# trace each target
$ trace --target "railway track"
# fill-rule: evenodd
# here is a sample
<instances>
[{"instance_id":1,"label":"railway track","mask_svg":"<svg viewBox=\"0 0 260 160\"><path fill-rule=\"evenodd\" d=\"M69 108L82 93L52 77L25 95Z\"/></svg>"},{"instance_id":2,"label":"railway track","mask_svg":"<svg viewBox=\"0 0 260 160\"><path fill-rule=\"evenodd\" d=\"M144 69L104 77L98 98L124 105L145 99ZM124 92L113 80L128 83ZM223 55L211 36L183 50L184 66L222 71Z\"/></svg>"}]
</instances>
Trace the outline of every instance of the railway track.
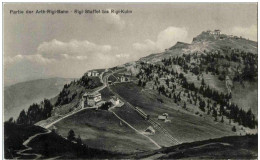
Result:
<instances>
[{"instance_id":1,"label":"railway track","mask_svg":"<svg viewBox=\"0 0 260 160\"><path fill-rule=\"evenodd\" d=\"M157 122L149 118L149 119L146 120L158 131L158 132L163 134L169 139L170 139L172 144L175 145L182 143L176 139L164 128ZM133 109L134 110L136 110L136 107L131 104L125 100L119 95L112 90L109 85L107 85L108 89L116 96L122 100L120 101L123 101L125 105Z\"/></svg>"},{"instance_id":2,"label":"railway track","mask_svg":"<svg viewBox=\"0 0 260 160\"><path fill-rule=\"evenodd\" d=\"M155 129L162 133L169 139L170 139L174 146L175 145L180 144L180 142L176 139L164 128L157 122L153 121L155 120L149 119L148 122L150 122Z\"/></svg>"}]
</instances>

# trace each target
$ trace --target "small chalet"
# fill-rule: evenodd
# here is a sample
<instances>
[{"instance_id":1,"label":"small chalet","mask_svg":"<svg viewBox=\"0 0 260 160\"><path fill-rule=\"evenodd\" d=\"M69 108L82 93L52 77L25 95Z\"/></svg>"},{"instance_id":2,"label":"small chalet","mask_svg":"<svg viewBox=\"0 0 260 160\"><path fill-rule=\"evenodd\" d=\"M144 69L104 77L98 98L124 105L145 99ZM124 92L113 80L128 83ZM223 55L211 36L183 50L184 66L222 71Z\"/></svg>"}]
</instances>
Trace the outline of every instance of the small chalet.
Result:
<instances>
[{"instance_id":1,"label":"small chalet","mask_svg":"<svg viewBox=\"0 0 260 160\"><path fill-rule=\"evenodd\" d=\"M155 131L153 127L151 126L150 126L144 131L148 134L155 134Z\"/></svg>"},{"instance_id":2,"label":"small chalet","mask_svg":"<svg viewBox=\"0 0 260 160\"><path fill-rule=\"evenodd\" d=\"M114 95L110 101L114 106L118 106L120 103L119 99L115 96Z\"/></svg>"},{"instance_id":3,"label":"small chalet","mask_svg":"<svg viewBox=\"0 0 260 160\"><path fill-rule=\"evenodd\" d=\"M166 121L168 118L169 117L167 113L163 113L163 114L158 116L158 120Z\"/></svg>"}]
</instances>

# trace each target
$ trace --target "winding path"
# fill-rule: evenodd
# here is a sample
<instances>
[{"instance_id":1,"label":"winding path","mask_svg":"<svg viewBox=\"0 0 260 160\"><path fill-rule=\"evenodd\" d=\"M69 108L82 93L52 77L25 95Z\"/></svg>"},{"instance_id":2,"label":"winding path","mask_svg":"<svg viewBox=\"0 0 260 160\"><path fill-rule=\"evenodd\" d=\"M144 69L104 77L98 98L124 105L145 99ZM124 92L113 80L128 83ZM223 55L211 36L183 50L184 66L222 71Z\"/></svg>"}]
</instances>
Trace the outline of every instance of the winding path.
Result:
<instances>
[{"instance_id":1,"label":"winding path","mask_svg":"<svg viewBox=\"0 0 260 160\"><path fill-rule=\"evenodd\" d=\"M28 146L29 142L36 137L40 135L42 135L47 134L51 132L52 131L48 130L47 131L43 133L39 133L34 135L30 137L25 141L23 142L23 146L27 147L26 148L17 152L18 155L21 155L18 157L16 157L16 159L19 158L21 158L21 156L35 156L34 160L35 159L38 159L42 157L42 156L41 154L33 153L23 153L26 151L32 150L32 148Z\"/></svg>"}]
</instances>

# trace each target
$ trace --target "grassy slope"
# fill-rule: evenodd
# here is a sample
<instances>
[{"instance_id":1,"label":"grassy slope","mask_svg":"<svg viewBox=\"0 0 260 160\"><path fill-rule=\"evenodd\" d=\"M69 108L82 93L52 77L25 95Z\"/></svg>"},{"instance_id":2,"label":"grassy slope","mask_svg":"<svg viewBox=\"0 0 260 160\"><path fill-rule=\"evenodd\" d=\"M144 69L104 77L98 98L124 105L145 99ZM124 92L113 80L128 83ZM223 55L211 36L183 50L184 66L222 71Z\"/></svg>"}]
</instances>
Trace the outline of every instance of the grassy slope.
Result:
<instances>
[{"instance_id":1,"label":"grassy slope","mask_svg":"<svg viewBox=\"0 0 260 160\"><path fill-rule=\"evenodd\" d=\"M102 101L103 100L107 101L111 99L112 96L114 96L114 94L110 92L108 88L107 87L105 88L100 91L102 97Z\"/></svg>"},{"instance_id":2,"label":"grassy slope","mask_svg":"<svg viewBox=\"0 0 260 160\"><path fill-rule=\"evenodd\" d=\"M195 142L191 143L186 143L172 147L164 148L154 151L146 152L128 157L129 158L133 158L137 159L144 158L150 159L148 158L158 155L158 158L163 159L197 159L201 158L212 159L249 159L256 159L258 155L258 143L257 139L258 139L257 135L253 135L251 136L241 136L225 137L221 138Z\"/></svg>"},{"instance_id":3,"label":"grassy slope","mask_svg":"<svg viewBox=\"0 0 260 160\"><path fill-rule=\"evenodd\" d=\"M55 133L47 133L49 134L40 135L33 139L31 141L28 145L33 149L24 152L29 153L36 153L40 154L45 158L58 157L62 159L68 159L81 158L88 159L92 158L96 159L113 158L139 159L144 158L148 158L155 157L165 159L187 158L191 159L204 158L210 159L215 158L233 159L242 158L253 159L257 158L258 153L257 152L257 135L245 136L241 136L225 137L217 139L212 139L203 141L199 141L191 143L183 143L183 144L170 147L163 148L158 150L153 150L136 153L128 155L121 154L117 152L111 152L99 149L93 149L95 148L81 146L66 140L60 136ZM29 137L35 134L45 132L42 128L35 126L21 126L9 123L5 123L4 128L5 126L5 158L7 159L12 158L11 154L6 149L11 147L14 149L23 149L22 142ZM22 158L35 158L33 157L27 156ZM129 144L129 140L125 142ZM125 148L128 144L124 144ZM15 151L12 155L15 156Z\"/></svg>"},{"instance_id":4,"label":"grassy slope","mask_svg":"<svg viewBox=\"0 0 260 160\"><path fill-rule=\"evenodd\" d=\"M184 142L188 142L207 139L211 138L215 138L230 135L236 134L231 131L231 126L226 124L218 123L214 122L212 118L206 116L202 117L197 116L184 111L169 99L159 95L149 90L143 90L139 87L134 84L130 83L123 84L118 84L112 87L114 90L132 104L141 108L147 113L151 115L151 117L160 123L178 140ZM157 120L157 116L165 112L169 114L171 123L165 123ZM156 98L161 98L165 103L160 103Z\"/></svg>"},{"instance_id":5,"label":"grassy slope","mask_svg":"<svg viewBox=\"0 0 260 160\"><path fill-rule=\"evenodd\" d=\"M155 149L154 145L141 135L135 133L134 131L124 124L121 126L119 121L111 112L99 110L100 111L90 110L85 110L61 121L54 125L58 128L57 132L63 136L67 136L68 131L71 129L75 130L76 135L80 135L83 141L90 147L114 151L125 153L131 153L137 151L139 151Z\"/></svg>"},{"instance_id":6,"label":"grassy slope","mask_svg":"<svg viewBox=\"0 0 260 160\"><path fill-rule=\"evenodd\" d=\"M95 149L76 144L65 139L55 133L49 133L47 134L38 136L35 138L28 144L33 150L26 152L33 153L38 153L44 156L43 158L60 157L58 158L64 159L68 159L81 158L88 159L92 158L96 159L111 158L116 155L120 157L120 155L110 152L102 150Z\"/></svg>"},{"instance_id":7,"label":"grassy slope","mask_svg":"<svg viewBox=\"0 0 260 160\"><path fill-rule=\"evenodd\" d=\"M140 132L144 133L146 129L150 126L152 126L149 122L144 119L134 110L128 106L125 105L120 108L115 108L114 111L116 113L122 118L134 127ZM154 132L156 133L152 135L148 135L151 139L155 140L154 141L161 146L171 146L172 144L163 134L159 132Z\"/></svg>"},{"instance_id":8,"label":"grassy slope","mask_svg":"<svg viewBox=\"0 0 260 160\"><path fill-rule=\"evenodd\" d=\"M246 82L244 87L237 82L235 84L234 82L234 87L232 90L232 101L236 103L240 107L244 108L246 111L251 108L252 112L256 115L257 118L258 112L258 83L256 82Z\"/></svg>"}]
</instances>

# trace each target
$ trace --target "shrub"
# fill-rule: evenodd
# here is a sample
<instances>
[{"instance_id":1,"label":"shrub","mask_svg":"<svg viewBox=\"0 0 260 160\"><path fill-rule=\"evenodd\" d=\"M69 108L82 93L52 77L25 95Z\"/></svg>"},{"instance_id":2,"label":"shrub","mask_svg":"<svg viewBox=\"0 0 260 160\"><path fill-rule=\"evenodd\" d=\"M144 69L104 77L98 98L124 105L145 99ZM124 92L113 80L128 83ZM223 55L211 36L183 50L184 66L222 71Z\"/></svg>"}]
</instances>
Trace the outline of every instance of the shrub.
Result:
<instances>
[{"instance_id":1,"label":"shrub","mask_svg":"<svg viewBox=\"0 0 260 160\"><path fill-rule=\"evenodd\" d=\"M234 132L236 132L236 127L234 125L232 128L233 133Z\"/></svg>"}]
</instances>

